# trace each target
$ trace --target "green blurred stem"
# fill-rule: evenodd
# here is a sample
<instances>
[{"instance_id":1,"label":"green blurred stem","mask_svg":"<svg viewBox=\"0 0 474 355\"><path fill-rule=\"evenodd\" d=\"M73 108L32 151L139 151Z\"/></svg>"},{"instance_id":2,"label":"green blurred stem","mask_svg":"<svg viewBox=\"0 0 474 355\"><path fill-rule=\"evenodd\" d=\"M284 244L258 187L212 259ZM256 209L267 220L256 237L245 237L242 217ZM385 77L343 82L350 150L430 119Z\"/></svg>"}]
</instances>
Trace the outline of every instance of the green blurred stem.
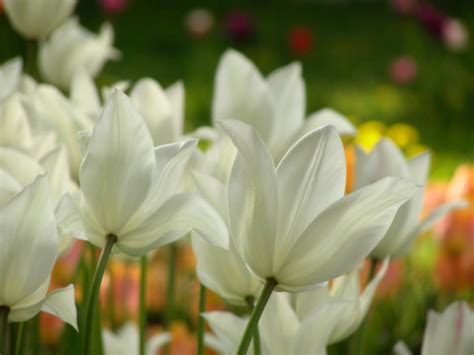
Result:
<instances>
[{"instance_id":1,"label":"green blurred stem","mask_svg":"<svg viewBox=\"0 0 474 355\"><path fill-rule=\"evenodd\" d=\"M0 347L1 353L6 354L7 354L7 335L8 317L10 310L10 308L6 306L0 306Z\"/></svg>"},{"instance_id":2,"label":"green blurred stem","mask_svg":"<svg viewBox=\"0 0 474 355\"><path fill-rule=\"evenodd\" d=\"M90 355L92 348L92 342L94 330L95 311L98 304L98 299L100 287L104 272L106 268L107 263L113 247L117 240L117 236L110 234L106 236L106 243L104 248L102 249L98 264L95 271L87 305L87 310L84 329L83 330L83 344L82 351L84 355Z\"/></svg>"},{"instance_id":3,"label":"green blurred stem","mask_svg":"<svg viewBox=\"0 0 474 355\"><path fill-rule=\"evenodd\" d=\"M139 316L139 325L140 329L139 344L139 355L145 355L145 344L146 322L147 318L146 309L146 284L147 276L148 262L147 255L145 255L140 258L140 283Z\"/></svg>"},{"instance_id":4,"label":"green blurred stem","mask_svg":"<svg viewBox=\"0 0 474 355\"><path fill-rule=\"evenodd\" d=\"M260 318L269 299L274 289L277 285L277 281L273 278L268 278L264 288L253 310L250 318L244 333L240 344L237 353L239 355L246 355L251 341L255 333L255 329L258 327L258 323Z\"/></svg>"},{"instance_id":5,"label":"green blurred stem","mask_svg":"<svg viewBox=\"0 0 474 355\"><path fill-rule=\"evenodd\" d=\"M172 243L169 247L168 272L167 298L166 312L165 317L166 323L169 328L174 316L174 304L176 269L177 246L176 243Z\"/></svg>"},{"instance_id":6,"label":"green blurred stem","mask_svg":"<svg viewBox=\"0 0 474 355\"><path fill-rule=\"evenodd\" d=\"M20 355L23 353L22 349L23 351L22 345L23 347L23 338L25 322L21 322L20 324L19 322L16 338L15 350L14 354L16 355Z\"/></svg>"},{"instance_id":7,"label":"green blurred stem","mask_svg":"<svg viewBox=\"0 0 474 355\"><path fill-rule=\"evenodd\" d=\"M255 355L260 355L261 353L261 349L260 340L259 329L257 325L253 336L254 354ZM245 298L249 309L249 313L251 314L253 312L255 300L253 296L249 296Z\"/></svg>"},{"instance_id":8,"label":"green blurred stem","mask_svg":"<svg viewBox=\"0 0 474 355\"><path fill-rule=\"evenodd\" d=\"M358 329L352 337L350 344L350 355L360 355L364 354L365 338L368 326L368 313L365 318L362 322ZM371 282L374 277L376 272L376 268L378 261L377 259L370 259L370 265L367 280L367 284Z\"/></svg>"},{"instance_id":9,"label":"green blurred stem","mask_svg":"<svg viewBox=\"0 0 474 355\"><path fill-rule=\"evenodd\" d=\"M38 48L38 44L36 40L27 40L26 45L25 66L25 70L29 75L35 79L37 79L36 77L37 72L36 68L37 58Z\"/></svg>"},{"instance_id":10,"label":"green blurred stem","mask_svg":"<svg viewBox=\"0 0 474 355\"><path fill-rule=\"evenodd\" d=\"M206 287L202 284L200 284L199 297L199 307L197 327L197 354L200 355L204 355L204 323L204 318L202 314L205 312L206 298Z\"/></svg>"}]
</instances>

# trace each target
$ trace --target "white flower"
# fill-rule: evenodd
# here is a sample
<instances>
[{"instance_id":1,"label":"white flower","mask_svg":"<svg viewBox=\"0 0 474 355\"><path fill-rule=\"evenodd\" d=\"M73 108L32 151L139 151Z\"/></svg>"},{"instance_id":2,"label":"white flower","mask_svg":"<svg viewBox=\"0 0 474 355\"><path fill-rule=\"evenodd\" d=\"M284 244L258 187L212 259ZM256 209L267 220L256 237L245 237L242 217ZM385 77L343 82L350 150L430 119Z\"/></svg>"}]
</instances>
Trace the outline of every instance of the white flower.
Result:
<instances>
[{"instance_id":1,"label":"white flower","mask_svg":"<svg viewBox=\"0 0 474 355\"><path fill-rule=\"evenodd\" d=\"M37 134L53 133L59 141L67 147L68 156L72 177L77 180L81 157L79 146L77 142L77 136L79 131L84 131L91 130L93 126L93 121L83 113L76 109L58 89L50 85L38 85L35 90L25 97L24 102L24 107L32 126L33 132Z\"/></svg>"},{"instance_id":2,"label":"white flower","mask_svg":"<svg viewBox=\"0 0 474 355\"><path fill-rule=\"evenodd\" d=\"M104 110L91 135L83 134L81 139L84 156L80 171L81 196L78 201L64 198L61 208L62 212L60 220L63 230L79 233L82 225L90 242L99 247L104 247L107 235L112 234L117 236L116 249L133 256L141 256L153 249L178 239L192 230L218 246L227 247L228 243L227 229L221 218L205 200L194 194L177 193L181 178L189 158L195 149L196 141L192 140L184 142L160 146L154 149L152 140L144 120L134 108L129 98L117 90L108 100ZM80 212L80 216L75 214L77 208Z\"/></svg>"},{"instance_id":3,"label":"white flower","mask_svg":"<svg viewBox=\"0 0 474 355\"><path fill-rule=\"evenodd\" d=\"M301 64L293 63L274 71L265 79L251 61L235 50L227 50L221 58L216 72L212 112L212 118L215 126L217 121L229 119L240 120L253 126L258 132L268 147L276 163L280 160L283 155L294 142L310 131L328 124L335 126L341 134L355 134L355 128L345 117L330 109L326 109L313 113L305 121L306 99L305 85L301 73Z\"/></svg>"},{"instance_id":4,"label":"white flower","mask_svg":"<svg viewBox=\"0 0 474 355\"><path fill-rule=\"evenodd\" d=\"M228 196L229 221L231 234L238 251L251 271L262 281L272 278L277 280L277 290L298 291L312 288L317 284L336 277L351 270L367 256L385 234L399 206L413 196L417 189L415 183L395 178L386 178L344 197L346 166L343 147L336 128L329 126L310 132L291 147L276 168L271 156L262 139L252 127L240 121L227 120L220 123L238 149L229 181Z\"/></svg>"},{"instance_id":5,"label":"white flower","mask_svg":"<svg viewBox=\"0 0 474 355\"><path fill-rule=\"evenodd\" d=\"M0 286L0 306L9 307L8 322L21 322L31 319L41 310L48 312L60 318L77 329L76 312L74 301L74 290L72 285L47 294L50 282L50 275L57 256L58 243L57 230L49 185L46 176L39 176L32 184L27 186L16 195L1 205L0 210L0 272L2 279Z\"/></svg>"},{"instance_id":6,"label":"white flower","mask_svg":"<svg viewBox=\"0 0 474 355\"><path fill-rule=\"evenodd\" d=\"M5 11L14 28L25 37L30 39L43 38L48 35L69 16L74 10L77 0L4 0Z\"/></svg>"},{"instance_id":7,"label":"white flower","mask_svg":"<svg viewBox=\"0 0 474 355\"><path fill-rule=\"evenodd\" d=\"M250 272L239 254L233 241L229 240L229 249L225 249L214 246L199 238L193 238L192 241L193 250L197 259L197 274L200 282L218 294L230 303L238 305L247 305L250 299L256 299L259 295L262 287L260 283ZM228 221L226 205L226 186L220 181L212 176L194 172L193 176L199 192L216 210L220 212L224 221Z\"/></svg>"},{"instance_id":8,"label":"white flower","mask_svg":"<svg viewBox=\"0 0 474 355\"><path fill-rule=\"evenodd\" d=\"M168 88L164 91L159 83L150 78L145 78L138 81L131 90L130 97L134 105L138 111L144 118L152 136L154 145L159 145L177 142L183 137L184 93L184 87L182 82L178 82Z\"/></svg>"},{"instance_id":9,"label":"white flower","mask_svg":"<svg viewBox=\"0 0 474 355\"><path fill-rule=\"evenodd\" d=\"M339 318L341 311L340 302L329 303L327 307L322 307L300 319L294 310L285 294L273 293L270 298L258 325L261 344L261 354L266 355L309 354L321 355L326 354L325 348L332 329ZM215 335L206 335L206 344L220 354L235 354L247 322L247 318L240 318L230 313L224 312L209 312L204 315ZM248 354L254 354L252 343L249 348Z\"/></svg>"},{"instance_id":10,"label":"white flower","mask_svg":"<svg viewBox=\"0 0 474 355\"><path fill-rule=\"evenodd\" d=\"M0 66L0 103L17 90L20 84L22 71L22 60L20 57L16 57L7 61Z\"/></svg>"},{"instance_id":11,"label":"white flower","mask_svg":"<svg viewBox=\"0 0 474 355\"><path fill-rule=\"evenodd\" d=\"M106 61L110 59L118 59L119 53L112 45L114 35L112 27L108 24L103 25L98 35L95 35L79 25L77 18L71 18L66 22L55 30L48 39L40 43L39 54L39 70L44 79L64 89L69 88L73 77L76 71L80 70L84 70L94 78L101 70Z\"/></svg>"},{"instance_id":12,"label":"white flower","mask_svg":"<svg viewBox=\"0 0 474 355\"><path fill-rule=\"evenodd\" d=\"M30 126L24 109L21 103L20 94L15 93L3 101L0 100L0 146L12 146L27 150L31 148L33 144L33 139Z\"/></svg>"},{"instance_id":13,"label":"white flower","mask_svg":"<svg viewBox=\"0 0 474 355\"><path fill-rule=\"evenodd\" d=\"M106 355L137 355L139 347L139 331L136 325L130 322L128 322L115 334L105 328L102 332L104 351ZM163 334L156 335L148 339L146 343L145 354L148 355L154 355L165 345L170 341L171 337L169 333L161 333Z\"/></svg>"},{"instance_id":14,"label":"white flower","mask_svg":"<svg viewBox=\"0 0 474 355\"><path fill-rule=\"evenodd\" d=\"M474 348L474 313L466 302L457 301L450 304L443 313L438 313L434 311L429 311L428 316L428 322L424 334L421 355L435 355L439 354L462 355L472 355ZM402 342L398 342L394 349L395 354L400 355L411 355L411 353L406 345Z\"/></svg>"},{"instance_id":15,"label":"white flower","mask_svg":"<svg viewBox=\"0 0 474 355\"><path fill-rule=\"evenodd\" d=\"M426 185L428 177L430 162L430 156L428 152L420 154L409 160L405 159L401 151L389 139L382 139L368 155L360 148L356 148L356 157L355 190L359 189L380 179L389 176L399 177L411 180L422 186ZM401 257L408 252L417 236L428 229L438 220L451 210L455 208L465 207L464 201L455 201L441 206L435 210L420 223L419 221L423 205L424 189L420 189L416 194L399 209L392 224L384 237L371 254L375 258L382 259L388 256L393 257Z\"/></svg>"},{"instance_id":16,"label":"white flower","mask_svg":"<svg viewBox=\"0 0 474 355\"><path fill-rule=\"evenodd\" d=\"M333 324L333 328L328 339L328 344L336 343L348 337L356 331L364 319L369 309L372 299L379 284L386 272L388 265L388 260L386 260L381 268L361 293L360 287L360 267L347 274L339 277L334 280L331 286L325 285L315 290L291 295L291 300L296 313L301 320L320 308L329 307L333 308L338 307L339 318Z\"/></svg>"}]
</instances>

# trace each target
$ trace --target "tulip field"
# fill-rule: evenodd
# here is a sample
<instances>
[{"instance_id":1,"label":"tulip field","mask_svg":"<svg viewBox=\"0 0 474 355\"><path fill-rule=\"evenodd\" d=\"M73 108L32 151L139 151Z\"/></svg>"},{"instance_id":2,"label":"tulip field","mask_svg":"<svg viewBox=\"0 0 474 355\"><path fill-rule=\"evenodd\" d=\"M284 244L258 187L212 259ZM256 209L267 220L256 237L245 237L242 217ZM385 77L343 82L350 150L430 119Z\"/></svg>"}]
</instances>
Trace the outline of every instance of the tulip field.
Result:
<instances>
[{"instance_id":1,"label":"tulip field","mask_svg":"<svg viewBox=\"0 0 474 355\"><path fill-rule=\"evenodd\" d=\"M474 355L474 49L474 6L470 1L386 0L267 1L187 2L131 0L0 0L0 355L387 355Z\"/></svg>"}]
</instances>

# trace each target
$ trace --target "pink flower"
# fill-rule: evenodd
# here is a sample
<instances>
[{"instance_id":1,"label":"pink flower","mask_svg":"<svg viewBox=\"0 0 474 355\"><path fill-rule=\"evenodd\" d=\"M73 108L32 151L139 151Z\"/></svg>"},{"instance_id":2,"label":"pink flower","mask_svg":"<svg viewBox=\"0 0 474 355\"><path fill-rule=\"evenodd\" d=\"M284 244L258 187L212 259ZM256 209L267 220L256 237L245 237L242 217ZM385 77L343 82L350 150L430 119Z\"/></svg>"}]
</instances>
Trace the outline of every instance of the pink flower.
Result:
<instances>
[{"instance_id":1,"label":"pink flower","mask_svg":"<svg viewBox=\"0 0 474 355\"><path fill-rule=\"evenodd\" d=\"M313 46L313 34L310 28L300 26L292 29L289 36L289 44L292 51L295 55L303 55L308 53L312 50Z\"/></svg>"},{"instance_id":2,"label":"pink flower","mask_svg":"<svg viewBox=\"0 0 474 355\"><path fill-rule=\"evenodd\" d=\"M466 28L460 21L453 19L449 19L444 23L442 34L442 38L446 46L450 49L454 51L459 51L463 50L467 47L469 39L469 34Z\"/></svg>"},{"instance_id":3,"label":"pink flower","mask_svg":"<svg viewBox=\"0 0 474 355\"><path fill-rule=\"evenodd\" d=\"M104 12L109 15L118 14L124 11L128 5L128 0L98 0L99 4Z\"/></svg>"},{"instance_id":4,"label":"pink flower","mask_svg":"<svg viewBox=\"0 0 474 355\"><path fill-rule=\"evenodd\" d=\"M233 41L241 42L242 41L247 41L254 37L256 30L255 20L251 15L246 12L237 10L230 13L226 16L224 23L224 27L227 34L229 38Z\"/></svg>"},{"instance_id":5,"label":"pink flower","mask_svg":"<svg viewBox=\"0 0 474 355\"><path fill-rule=\"evenodd\" d=\"M393 60L390 66L389 73L392 80L397 83L404 84L408 83L414 80L417 74L417 66L415 60L410 56L402 56Z\"/></svg>"}]
</instances>

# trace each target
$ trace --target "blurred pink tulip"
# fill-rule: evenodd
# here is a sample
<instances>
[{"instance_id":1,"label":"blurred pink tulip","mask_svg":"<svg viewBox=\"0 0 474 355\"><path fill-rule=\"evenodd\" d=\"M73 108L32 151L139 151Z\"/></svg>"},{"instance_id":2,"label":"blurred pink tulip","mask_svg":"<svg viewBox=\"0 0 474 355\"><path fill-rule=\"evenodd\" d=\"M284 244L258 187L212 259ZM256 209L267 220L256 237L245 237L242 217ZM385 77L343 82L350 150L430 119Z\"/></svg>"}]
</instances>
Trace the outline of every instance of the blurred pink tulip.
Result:
<instances>
[{"instance_id":1,"label":"blurred pink tulip","mask_svg":"<svg viewBox=\"0 0 474 355\"><path fill-rule=\"evenodd\" d=\"M408 83L412 81L416 78L417 72L417 66L415 60L410 56L402 56L393 60L390 66L390 76L393 81L397 83L404 84Z\"/></svg>"},{"instance_id":2,"label":"blurred pink tulip","mask_svg":"<svg viewBox=\"0 0 474 355\"><path fill-rule=\"evenodd\" d=\"M101 7L104 12L109 15L118 14L122 12L127 8L128 4L128 0L98 0Z\"/></svg>"}]
</instances>

